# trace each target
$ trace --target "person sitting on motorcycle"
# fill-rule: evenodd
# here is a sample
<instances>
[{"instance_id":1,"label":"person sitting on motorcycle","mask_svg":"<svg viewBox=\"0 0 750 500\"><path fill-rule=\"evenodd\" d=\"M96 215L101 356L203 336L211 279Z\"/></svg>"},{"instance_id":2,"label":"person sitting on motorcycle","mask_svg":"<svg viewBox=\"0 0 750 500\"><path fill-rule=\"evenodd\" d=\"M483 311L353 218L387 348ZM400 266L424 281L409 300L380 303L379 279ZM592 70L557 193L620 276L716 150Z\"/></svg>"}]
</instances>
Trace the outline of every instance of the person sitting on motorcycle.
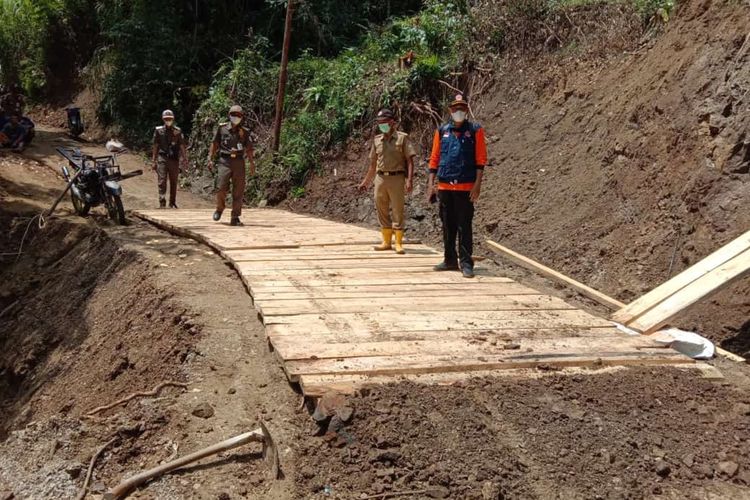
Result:
<instances>
[{"instance_id":1,"label":"person sitting on motorcycle","mask_svg":"<svg viewBox=\"0 0 750 500\"><path fill-rule=\"evenodd\" d=\"M2 129L0 133L2 136L2 147L9 147L16 151L20 151L24 148L27 135L27 130L20 122L21 118L20 114L16 112L12 112L10 115L10 120Z\"/></svg>"}]
</instances>

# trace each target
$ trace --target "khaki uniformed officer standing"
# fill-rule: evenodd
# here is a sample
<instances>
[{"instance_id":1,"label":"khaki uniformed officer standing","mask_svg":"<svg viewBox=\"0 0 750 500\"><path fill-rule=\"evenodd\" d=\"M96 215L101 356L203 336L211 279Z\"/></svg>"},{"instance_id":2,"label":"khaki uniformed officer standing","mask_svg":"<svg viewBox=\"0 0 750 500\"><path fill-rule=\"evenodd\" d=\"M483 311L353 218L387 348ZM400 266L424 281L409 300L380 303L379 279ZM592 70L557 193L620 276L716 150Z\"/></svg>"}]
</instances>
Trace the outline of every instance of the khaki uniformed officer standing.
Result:
<instances>
[{"instance_id":1,"label":"khaki uniformed officer standing","mask_svg":"<svg viewBox=\"0 0 750 500\"><path fill-rule=\"evenodd\" d=\"M213 159L216 153L219 152L218 173L218 189L216 203L216 210L213 215L213 220L219 221L225 208L227 192L231 181L232 187L232 208L230 226L243 226L240 218L246 182L245 159L249 162L251 176L255 174L255 166L253 158L253 149L250 139L250 131L241 124L245 114L240 106L235 105L230 108L229 115L230 123L221 123L217 130L210 148L208 162L209 171L213 172Z\"/></svg>"},{"instance_id":2,"label":"khaki uniformed officer standing","mask_svg":"<svg viewBox=\"0 0 750 500\"><path fill-rule=\"evenodd\" d=\"M375 178L375 200L384 243L375 247L375 250L383 251L392 249L392 238L395 234L395 251L400 254L404 253L403 245L405 192L411 192L413 188L414 157L416 153L408 134L396 130L393 113L387 109L383 109L378 113L377 120L378 128L381 133L375 137L370 153L370 166L364 179L358 188L362 190L368 189Z\"/></svg>"},{"instance_id":3,"label":"khaki uniformed officer standing","mask_svg":"<svg viewBox=\"0 0 750 500\"><path fill-rule=\"evenodd\" d=\"M170 189L169 202L169 208L176 208L176 196L180 159L182 159L183 169L187 164L187 158L185 140L180 128L174 125L174 113L170 110L165 110L162 114L163 126L156 126L153 137L153 150L152 154L153 164L152 169L157 173L159 201L160 208L164 208L166 204L165 198L168 180Z\"/></svg>"}]
</instances>

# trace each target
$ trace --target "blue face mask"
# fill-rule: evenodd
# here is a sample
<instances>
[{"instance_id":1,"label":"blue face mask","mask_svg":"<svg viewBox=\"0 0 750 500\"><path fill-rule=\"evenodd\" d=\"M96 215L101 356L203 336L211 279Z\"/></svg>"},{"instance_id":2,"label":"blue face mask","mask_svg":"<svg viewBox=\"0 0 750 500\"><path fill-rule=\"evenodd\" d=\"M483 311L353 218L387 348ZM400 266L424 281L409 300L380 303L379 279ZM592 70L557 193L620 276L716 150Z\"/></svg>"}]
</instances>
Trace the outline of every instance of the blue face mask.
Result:
<instances>
[{"instance_id":1,"label":"blue face mask","mask_svg":"<svg viewBox=\"0 0 750 500\"><path fill-rule=\"evenodd\" d=\"M391 129L391 128L390 124L386 123L377 124L380 131L381 132L385 134L387 134Z\"/></svg>"}]
</instances>

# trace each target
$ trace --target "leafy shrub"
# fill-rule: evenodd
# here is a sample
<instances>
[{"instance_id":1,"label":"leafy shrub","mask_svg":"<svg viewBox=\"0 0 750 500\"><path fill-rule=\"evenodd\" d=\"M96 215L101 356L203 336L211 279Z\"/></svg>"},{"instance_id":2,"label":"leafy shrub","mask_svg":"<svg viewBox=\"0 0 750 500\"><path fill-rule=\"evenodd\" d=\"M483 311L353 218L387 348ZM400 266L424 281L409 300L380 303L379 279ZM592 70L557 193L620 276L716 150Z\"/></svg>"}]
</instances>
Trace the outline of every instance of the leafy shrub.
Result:
<instances>
[{"instance_id":1,"label":"leafy shrub","mask_svg":"<svg viewBox=\"0 0 750 500\"><path fill-rule=\"evenodd\" d=\"M2 0L0 4L0 80L5 84L20 84L26 94L33 98L46 97L69 88L77 72L93 52L93 45L97 39L95 16L92 0Z\"/></svg>"},{"instance_id":2,"label":"leafy shrub","mask_svg":"<svg viewBox=\"0 0 750 500\"><path fill-rule=\"evenodd\" d=\"M461 45L467 33L467 17L462 3L428 0L424 10L417 16L395 20L383 29L367 36L359 47L350 48L331 58L318 57L309 50L290 63L280 152L272 158L263 143L256 149L262 157L258 164L258 179L249 185L248 198L255 200L263 198L270 186L276 191L279 182L285 182L287 194L296 193L295 188L303 184L309 172L318 168L321 152L344 142L368 125L379 107L404 105L411 99L422 98L430 100L435 81L443 78L458 64ZM223 116L231 103L236 102L255 114L250 121L262 143L270 138L263 124L272 122L278 65L261 56L258 50L241 52L218 72L208 98L202 105L194 121L195 134L193 149L200 155L205 151L218 117ZM412 49L417 55L416 63L410 69L398 70L397 57Z\"/></svg>"}]
</instances>

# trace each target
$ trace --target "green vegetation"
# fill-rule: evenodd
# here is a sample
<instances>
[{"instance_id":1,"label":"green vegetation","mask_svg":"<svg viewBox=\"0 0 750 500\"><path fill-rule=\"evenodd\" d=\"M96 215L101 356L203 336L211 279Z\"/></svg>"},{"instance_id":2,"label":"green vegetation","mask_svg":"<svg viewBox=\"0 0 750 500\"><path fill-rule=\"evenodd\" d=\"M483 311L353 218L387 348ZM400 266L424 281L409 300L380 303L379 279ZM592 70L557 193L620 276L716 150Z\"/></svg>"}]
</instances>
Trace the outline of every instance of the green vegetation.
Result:
<instances>
[{"instance_id":1,"label":"green vegetation","mask_svg":"<svg viewBox=\"0 0 750 500\"><path fill-rule=\"evenodd\" d=\"M0 80L4 83L20 83L28 97L66 102L82 79L100 92L99 121L118 129L122 138L136 145L146 144L162 109L170 106L193 139L192 156L199 166L205 158L210 138L232 103L240 103L248 112L248 123L258 144L259 174L247 187L252 200L268 198L270 190L297 197L304 195L304 180L319 164L322 153L368 131L373 115L380 106L394 107L405 127L438 120L451 86L472 87L460 77L479 64L490 68L495 54L510 49L531 52L579 47L580 26L572 26L568 11L602 2L623 4L641 17L644 25L668 20L675 0L484 0L363 0L355 2L332 0L297 0L281 153L272 156L267 149L273 115L286 0L0 0ZM417 55L413 66L400 70L397 58L411 50Z\"/></svg>"},{"instance_id":2,"label":"green vegetation","mask_svg":"<svg viewBox=\"0 0 750 500\"><path fill-rule=\"evenodd\" d=\"M93 14L89 0L0 0L0 81L4 84L20 84L28 96L35 98L55 94L59 89L70 85L75 76L75 68L90 57L97 39L96 30L91 30Z\"/></svg>"},{"instance_id":3,"label":"green vegetation","mask_svg":"<svg viewBox=\"0 0 750 500\"><path fill-rule=\"evenodd\" d=\"M148 139L155 120L164 107L171 106L188 128L196 108L208 96L207 90L217 69L249 45L263 48L263 58L275 59L280 49L286 1L277 0L0 0L0 81L7 84L20 83L29 98L64 100L72 95L84 69L88 84L96 87L101 93L100 119L106 124L118 126L125 140L141 144ZM372 25L383 23L390 17L416 12L421 7L421 0L402 0L342 2L335 0L306 0L299 3L294 25L295 33L294 57L307 51L318 56L334 56L347 47L360 41Z\"/></svg>"},{"instance_id":4,"label":"green vegetation","mask_svg":"<svg viewBox=\"0 0 750 500\"><path fill-rule=\"evenodd\" d=\"M438 80L460 64L460 48L467 35L469 18L461 2L427 0L423 10L416 16L399 19L364 38L359 47L346 49L334 58L324 58L306 52L290 63L288 92L285 102L285 123L282 131L280 156L274 158L260 150L259 178L251 185L253 199L261 198L267 185L282 178L289 190L301 184L310 170L316 168L322 151L346 141L354 131L362 129L380 106L392 106L398 109L416 99L431 100ZM271 122L273 116L278 69L278 64L263 57L262 47L253 47L242 51L218 72L208 98L196 114L194 122L194 155L202 161L214 128L224 117L230 103L237 102L250 112L250 122L256 130ZM415 63L411 68L400 70L397 65L398 57L411 49L418 55ZM303 192L295 190L298 196Z\"/></svg>"}]
</instances>

